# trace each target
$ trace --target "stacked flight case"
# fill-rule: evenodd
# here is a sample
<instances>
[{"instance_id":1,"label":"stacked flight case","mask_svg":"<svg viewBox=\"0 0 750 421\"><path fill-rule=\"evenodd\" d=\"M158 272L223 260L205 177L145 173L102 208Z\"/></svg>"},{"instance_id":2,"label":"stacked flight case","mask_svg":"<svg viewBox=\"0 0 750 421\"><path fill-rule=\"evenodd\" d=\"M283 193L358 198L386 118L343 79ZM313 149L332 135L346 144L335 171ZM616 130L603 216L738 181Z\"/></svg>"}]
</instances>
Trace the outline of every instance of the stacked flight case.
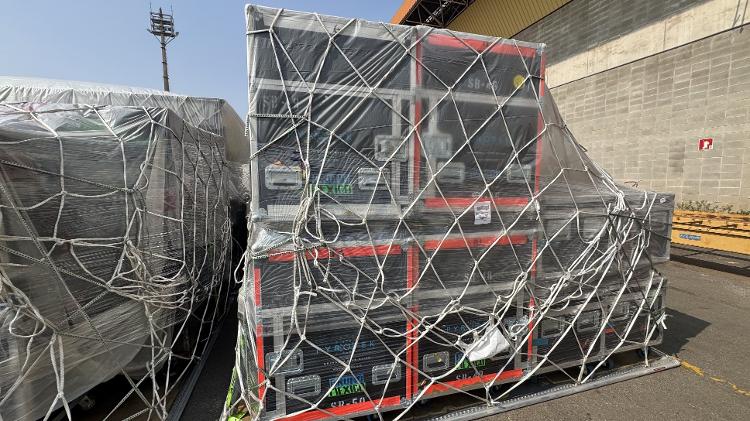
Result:
<instances>
[{"instance_id":1,"label":"stacked flight case","mask_svg":"<svg viewBox=\"0 0 750 421\"><path fill-rule=\"evenodd\" d=\"M402 245L389 243L374 246L338 243L336 248L323 247L307 250L303 258L291 251L276 250L266 259L259 260L253 267L257 307L256 338L260 376L269 375L269 387L260 393L265 396L265 409L267 417L280 416L307 410L316 403L323 409L339 415L372 410L372 402L380 402L381 407L400 405L406 390L406 368L399 361L405 358L406 320L383 292L405 290L402 284L406 254Z\"/></svg>"},{"instance_id":2,"label":"stacked flight case","mask_svg":"<svg viewBox=\"0 0 750 421\"><path fill-rule=\"evenodd\" d=\"M523 344L528 294L513 287L519 276L533 279L536 243L535 210L528 206L538 186L536 167L538 150L536 141L544 127L539 102L543 94L540 81L543 76L543 46L505 41L493 41L464 34L431 33L420 28L420 41L416 50L416 77L417 91L414 120L418 123L414 145L414 185L422 236L413 247L415 256L409 271L415 287L414 298L418 340L414 341L414 396L420 398L496 385L520 379L527 354ZM477 351L493 337L509 342L497 354L486 356Z\"/></svg>"},{"instance_id":3,"label":"stacked flight case","mask_svg":"<svg viewBox=\"0 0 750 421\"><path fill-rule=\"evenodd\" d=\"M517 381L532 371L539 373L606 359L611 353L659 342L665 282L650 266L668 257L668 223L673 205L670 196L631 191L623 195L568 137L544 85L544 46L420 27L402 27L248 5L247 12L250 84L248 126L251 143L250 247L242 296L238 375L246 388L240 400L234 392L227 413L236 413L240 401L259 418L304 420L352 417L411 407L418 400Z\"/></svg>"},{"instance_id":4,"label":"stacked flight case","mask_svg":"<svg viewBox=\"0 0 750 421\"><path fill-rule=\"evenodd\" d=\"M674 195L626 190L623 200L627 203L630 213L614 211L611 205L617 200L582 189L568 189L564 192L553 188L542 199L543 213L539 235L540 250L534 296L546 302L546 306L536 305L544 314L533 328L530 365L541 364L540 373L606 360L614 353L660 344L662 339L662 320L665 309L666 280L654 269L654 265L669 260L669 241ZM643 237L629 237L627 233L642 230L647 234ZM564 196L576 206L565 204ZM626 227L622 232L613 228Z\"/></svg>"},{"instance_id":5,"label":"stacked flight case","mask_svg":"<svg viewBox=\"0 0 750 421\"><path fill-rule=\"evenodd\" d=\"M257 392L263 407L261 418L309 419L356 416L403 405L411 388L411 368L407 366L407 330L410 318L398 298L406 293L408 236L401 222L402 208L411 201L413 164L409 144L413 109L413 64L405 55L403 45L412 41L409 29L392 33L379 25L357 24L349 29L343 19L292 14L278 20L271 9L248 7L248 32L259 31L250 44L250 108L248 125L251 141L251 228L252 260L247 270L254 281L244 301L254 319L245 321L257 348L257 384L268 383ZM367 62L376 57L394 57L392 66L368 69ZM273 24L273 33L263 32ZM334 35L335 45L327 41Z\"/></svg>"},{"instance_id":6,"label":"stacked flight case","mask_svg":"<svg viewBox=\"0 0 750 421\"><path fill-rule=\"evenodd\" d=\"M408 30L394 36L376 25L362 25L352 29L342 28L342 20L320 17L330 32L340 31L333 46L327 41L332 34L306 16L290 16L275 23L273 14L259 12L248 14L248 32L266 30L274 22L274 34L260 33L254 37L250 49L250 98L249 127L251 146L252 209L255 217L267 221L291 221L314 208L318 212L331 217L350 220L377 219L398 219L400 205L408 201L410 192L408 148L406 138L410 123L412 65L409 60L397 58L404 55L402 43L407 42ZM360 73L354 69L365 69L373 56L395 57L391 66Z\"/></svg>"},{"instance_id":7,"label":"stacked flight case","mask_svg":"<svg viewBox=\"0 0 750 421\"><path fill-rule=\"evenodd\" d=\"M518 273L532 273L535 238L531 213L528 208L535 182L536 148L533 143L543 126L537 102L543 66L541 46L424 33L423 29L388 27L358 22L355 30L347 33L345 20L318 16L328 33L309 15L287 15L284 20L262 8L249 8L248 32L263 31L274 21L274 31L253 36L250 51L250 113L252 196L251 217L255 226L289 235L282 242L297 254L268 246L253 261L255 328L259 380L268 377L271 387L263 391L265 417L283 416L318 406L320 414L347 416L371 411L379 398L378 409L406 405L419 395L480 387L499 371L497 383L519 377L514 363L522 356L509 350L504 357L471 361L464 355L480 331L508 330L523 320L524 294L507 290ZM370 335L357 317L333 314L341 296L320 301L332 287L329 279L349 279L329 267L343 258L350 269L367 272L374 282L382 280L380 301L396 296L399 307L377 306L385 324L398 333L389 345L390 353L349 346L339 359L351 358L350 372L342 373L342 364L326 372L316 361L322 351L309 345ZM300 340L299 326L289 326L289 311L307 314L305 329L315 331L315 318L337 320L342 338L326 333ZM373 373L393 369L386 393ZM393 64L368 70L366 60L393 57ZM317 299L300 303L290 299L314 288ZM486 48L485 60L463 75L476 53ZM447 295L470 308L445 311ZM281 368L268 363L287 353L290 357ZM504 76L490 81L486 73ZM303 383L303 396L293 392ZM319 326L329 333L330 321ZM511 303L500 311L497 302ZM269 297L286 297L283 303ZM454 346L459 338L465 347Z\"/></svg>"}]
</instances>

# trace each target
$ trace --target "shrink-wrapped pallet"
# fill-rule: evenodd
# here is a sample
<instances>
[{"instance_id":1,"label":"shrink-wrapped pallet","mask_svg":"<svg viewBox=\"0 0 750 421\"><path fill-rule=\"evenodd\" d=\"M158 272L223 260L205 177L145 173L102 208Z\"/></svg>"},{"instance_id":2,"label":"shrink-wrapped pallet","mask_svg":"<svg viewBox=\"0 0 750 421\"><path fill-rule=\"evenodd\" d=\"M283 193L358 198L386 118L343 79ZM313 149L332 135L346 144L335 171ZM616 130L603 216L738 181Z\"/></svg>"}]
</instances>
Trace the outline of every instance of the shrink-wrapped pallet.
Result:
<instances>
[{"instance_id":1,"label":"shrink-wrapped pallet","mask_svg":"<svg viewBox=\"0 0 750 421\"><path fill-rule=\"evenodd\" d=\"M349 418L367 414L406 416L418 401L456 392L489 407L502 401L533 376L557 370L579 383L589 382L599 365L615 353L649 346L661 340L665 282L653 265L667 259L673 195L634 190L618 183L590 159L566 127L544 82L544 45L423 27L408 27L255 6L246 7L248 39L250 160L252 196L248 226L250 232L239 309L238 358L224 416L269 419Z\"/></svg>"},{"instance_id":2,"label":"shrink-wrapped pallet","mask_svg":"<svg viewBox=\"0 0 750 421\"><path fill-rule=\"evenodd\" d=\"M168 399L189 363L202 354L208 336L225 310L229 286L230 224L228 212L229 177L226 165L224 136L192 125L169 108L157 107L24 102L0 103L0 418L7 420L42 418L61 406L67 412L72 401L97 385L121 374L129 384L114 400L118 408L126 400L125 416L148 413L157 418L167 417ZM144 398L143 386L152 388Z\"/></svg>"}]
</instances>

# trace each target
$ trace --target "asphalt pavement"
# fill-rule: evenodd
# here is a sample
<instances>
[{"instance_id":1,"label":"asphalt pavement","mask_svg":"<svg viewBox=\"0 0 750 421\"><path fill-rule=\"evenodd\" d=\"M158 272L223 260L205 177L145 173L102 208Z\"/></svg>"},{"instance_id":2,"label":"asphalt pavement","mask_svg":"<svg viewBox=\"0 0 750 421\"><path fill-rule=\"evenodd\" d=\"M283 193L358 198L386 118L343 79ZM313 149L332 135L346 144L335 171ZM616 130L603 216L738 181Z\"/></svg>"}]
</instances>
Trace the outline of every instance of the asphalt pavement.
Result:
<instances>
[{"instance_id":1,"label":"asphalt pavement","mask_svg":"<svg viewBox=\"0 0 750 421\"><path fill-rule=\"evenodd\" d=\"M669 278L669 288L666 301L668 309L667 332L662 345L657 348L680 359L682 365L677 368L543 403L487 418L489 420L750 420L750 277L703 268L678 262L671 262L659 268Z\"/></svg>"}]
</instances>

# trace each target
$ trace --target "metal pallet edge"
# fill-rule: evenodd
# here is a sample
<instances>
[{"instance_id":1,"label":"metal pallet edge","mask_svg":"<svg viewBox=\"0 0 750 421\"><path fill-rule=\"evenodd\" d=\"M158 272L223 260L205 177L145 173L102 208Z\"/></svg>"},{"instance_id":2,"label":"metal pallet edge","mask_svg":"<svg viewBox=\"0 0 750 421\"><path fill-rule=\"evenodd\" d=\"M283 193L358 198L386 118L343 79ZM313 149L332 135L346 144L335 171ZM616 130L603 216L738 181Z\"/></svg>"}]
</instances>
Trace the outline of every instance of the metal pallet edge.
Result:
<instances>
[{"instance_id":1,"label":"metal pallet edge","mask_svg":"<svg viewBox=\"0 0 750 421\"><path fill-rule=\"evenodd\" d=\"M196 365L192 369L169 410L165 421L180 421L188 402L191 397L200 376L218 338L224 326L226 320L225 316L210 337L203 354Z\"/></svg>"},{"instance_id":2,"label":"metal pallet edge","mask_svg":"<svg viewBox=\"0 0 750 421\"><path fill-rule=\"evenodd\" d=\"M569 384L555 387L539 392L532 393L507 400L492 406L477 406L461 410L429 419L431 421L454 421L473 420L559 398L590 390L673 368L677 367L681 364L678 359L672 356L664 356L650 362L649 366L641 365L625 367L603 375L593 380L583 384Z\"/></svg>"}]
</instances>

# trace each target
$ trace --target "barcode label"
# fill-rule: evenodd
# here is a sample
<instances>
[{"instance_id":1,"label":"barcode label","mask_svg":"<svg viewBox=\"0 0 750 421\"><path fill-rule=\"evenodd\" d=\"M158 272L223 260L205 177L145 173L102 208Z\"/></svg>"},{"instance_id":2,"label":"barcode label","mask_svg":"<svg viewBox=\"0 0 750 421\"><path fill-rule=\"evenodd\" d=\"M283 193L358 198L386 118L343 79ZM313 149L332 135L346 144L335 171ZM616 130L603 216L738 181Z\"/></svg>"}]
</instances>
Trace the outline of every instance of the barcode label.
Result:
<instances>
[{"instance_id":1,"label":"barcode label","mask_svg":"<svg viewBox=\"0 0 750 421\"><path fill-rule=\"evenodd\" d=\"M491 211L490 202L479 202L474 205L475 222L474 223L475 225L488 224L491 222Z\"/></svg>"}]
</instances>

